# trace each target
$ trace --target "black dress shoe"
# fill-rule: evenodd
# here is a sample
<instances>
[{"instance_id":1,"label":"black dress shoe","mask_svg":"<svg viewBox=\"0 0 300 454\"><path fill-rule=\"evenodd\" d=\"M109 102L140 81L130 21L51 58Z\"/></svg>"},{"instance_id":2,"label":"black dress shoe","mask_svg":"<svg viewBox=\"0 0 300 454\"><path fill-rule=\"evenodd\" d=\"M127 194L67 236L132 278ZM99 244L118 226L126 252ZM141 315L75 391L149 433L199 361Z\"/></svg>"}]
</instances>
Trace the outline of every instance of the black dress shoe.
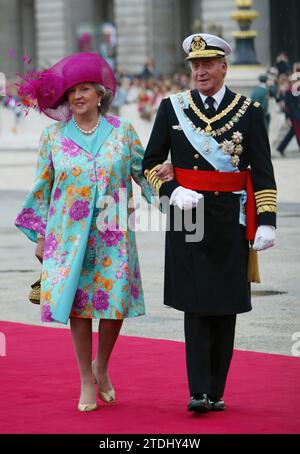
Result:
<instances>
[{"instance_id":1,"label":"black dress shoe","mask_svg":"<svg viewBox=\"0 0 300 454\"><path fill-rule=\"evenodd\" d=\"M226 408L225 404L223 399L218 397L210 397L209 395L209 403L212 411L224 411Z\"/></svg>"},{"instance_id":2,"label":"black dress shoe","mask_svg":"<svg viewBox=\"0 0 300 454\"><path fill-rule=\"evenodd\" d=\"M187 407L188 411L193 411L197 413L205 413L209 411L211 409L207 394L203 393L199 394L193 394Z\"/></svg>"}]
</instances>

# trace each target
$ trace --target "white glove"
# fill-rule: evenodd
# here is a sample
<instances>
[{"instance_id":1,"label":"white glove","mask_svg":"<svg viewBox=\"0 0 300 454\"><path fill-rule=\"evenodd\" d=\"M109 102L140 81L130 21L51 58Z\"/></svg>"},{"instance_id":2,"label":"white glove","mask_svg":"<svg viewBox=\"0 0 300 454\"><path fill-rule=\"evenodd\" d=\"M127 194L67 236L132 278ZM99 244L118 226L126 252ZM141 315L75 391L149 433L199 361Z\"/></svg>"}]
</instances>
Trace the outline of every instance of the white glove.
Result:
<instances>
[{"instance_id":1,"label":"white glove","mask_svg":"<svg viewBox=\"0 0 300 454\"><path fill-rule=\"evenodd\" d=\"M170 202L171 205L175 205L182 210L188 210L193 208L196 207L200 199L203 198L203 195L192 190L180 186L174 190L171 195Z\"/></svg>"},{"instance_id":2,"label":"white glove","mask_svg":"<svg viewBox=\"0 0 300 454\"><path fill-rule=\"evenodd\" d=\"M257 228L257 230L253 246L253 249L259 251L267 249L273 246L274 246L276 234L275 227L268 225L262 225Z\"/></svg>"}]
</instances>

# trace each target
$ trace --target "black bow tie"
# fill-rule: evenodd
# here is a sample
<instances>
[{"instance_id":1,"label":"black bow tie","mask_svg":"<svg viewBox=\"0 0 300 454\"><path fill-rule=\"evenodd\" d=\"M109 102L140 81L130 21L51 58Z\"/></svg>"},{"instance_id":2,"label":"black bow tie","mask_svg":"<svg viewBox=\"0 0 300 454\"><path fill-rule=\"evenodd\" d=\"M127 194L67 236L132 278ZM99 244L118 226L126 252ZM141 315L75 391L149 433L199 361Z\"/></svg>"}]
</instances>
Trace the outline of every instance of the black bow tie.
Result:
<instances>
[{"instance_id":1,"label":"black bow tie","mask_svg":"<svg viewBox=\"0 0 300 454\"><path fill-rule=\"evenodd\" d=\"M212 96L208 96L205 101L205 103L209 106L207 110L206 108L206 113L209 118L215 115L216 114L216 110L214 106L215 100Z\"/></svg>"}]
</instances>

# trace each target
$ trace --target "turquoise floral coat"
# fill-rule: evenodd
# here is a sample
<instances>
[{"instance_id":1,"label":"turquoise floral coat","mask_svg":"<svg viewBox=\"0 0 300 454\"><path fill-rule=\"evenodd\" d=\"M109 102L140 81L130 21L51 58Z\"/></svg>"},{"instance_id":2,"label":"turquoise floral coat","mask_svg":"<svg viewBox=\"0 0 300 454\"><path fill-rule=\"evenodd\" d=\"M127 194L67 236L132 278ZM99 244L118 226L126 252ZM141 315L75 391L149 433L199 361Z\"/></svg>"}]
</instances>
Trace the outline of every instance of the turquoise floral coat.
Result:
<instances>
[{"instance_id":1,"label":"turquoise floral coat","mask_svg":"<svg viewBox=\"0 0 300 454\"><path fill-rule=\"evenodd\" d=\"M119 117L106 116L101 119L95 149L90 151L81 134L74 135L70 123L58 122L44 129L39 146L35 185L28 195L15 223L32 241L36 242L38 233L45 235L45 241L41 287L41 319L45 322L55 321L67 324L69 317L120 319L142 315L145 311L138 257L134 231L120 221L120 194L125 201L127 213L131 219L134 209L127 206L132 196L132 178L141 186L143 195L150 201L151 197L151 190L142 174L143 147L132 125ZM106 228L96 228L100 213L105 213L97 206L105 196L110 196L115 202L113 214L102 218Z\"/></svg>"}]
</instances>

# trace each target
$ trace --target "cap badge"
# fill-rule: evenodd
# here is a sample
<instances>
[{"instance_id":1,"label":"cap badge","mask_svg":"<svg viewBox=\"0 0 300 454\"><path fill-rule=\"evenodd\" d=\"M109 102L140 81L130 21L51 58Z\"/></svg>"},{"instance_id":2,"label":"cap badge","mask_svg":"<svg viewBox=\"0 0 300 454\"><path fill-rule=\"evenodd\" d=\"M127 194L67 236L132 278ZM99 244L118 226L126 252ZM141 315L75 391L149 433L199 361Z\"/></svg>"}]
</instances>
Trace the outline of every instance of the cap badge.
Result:
<instances>
[{"instance_id":1,"label":"cap badge","mask_svg":"<svg viewBox=\"0 0 300 454\"><path fill-rule=\"evenodd\" d=\"M206 47L206 43L201 36L195 36L192 41L191 46L191 51L195 51L204 50Z\"/></svg>"}]
</instances>

